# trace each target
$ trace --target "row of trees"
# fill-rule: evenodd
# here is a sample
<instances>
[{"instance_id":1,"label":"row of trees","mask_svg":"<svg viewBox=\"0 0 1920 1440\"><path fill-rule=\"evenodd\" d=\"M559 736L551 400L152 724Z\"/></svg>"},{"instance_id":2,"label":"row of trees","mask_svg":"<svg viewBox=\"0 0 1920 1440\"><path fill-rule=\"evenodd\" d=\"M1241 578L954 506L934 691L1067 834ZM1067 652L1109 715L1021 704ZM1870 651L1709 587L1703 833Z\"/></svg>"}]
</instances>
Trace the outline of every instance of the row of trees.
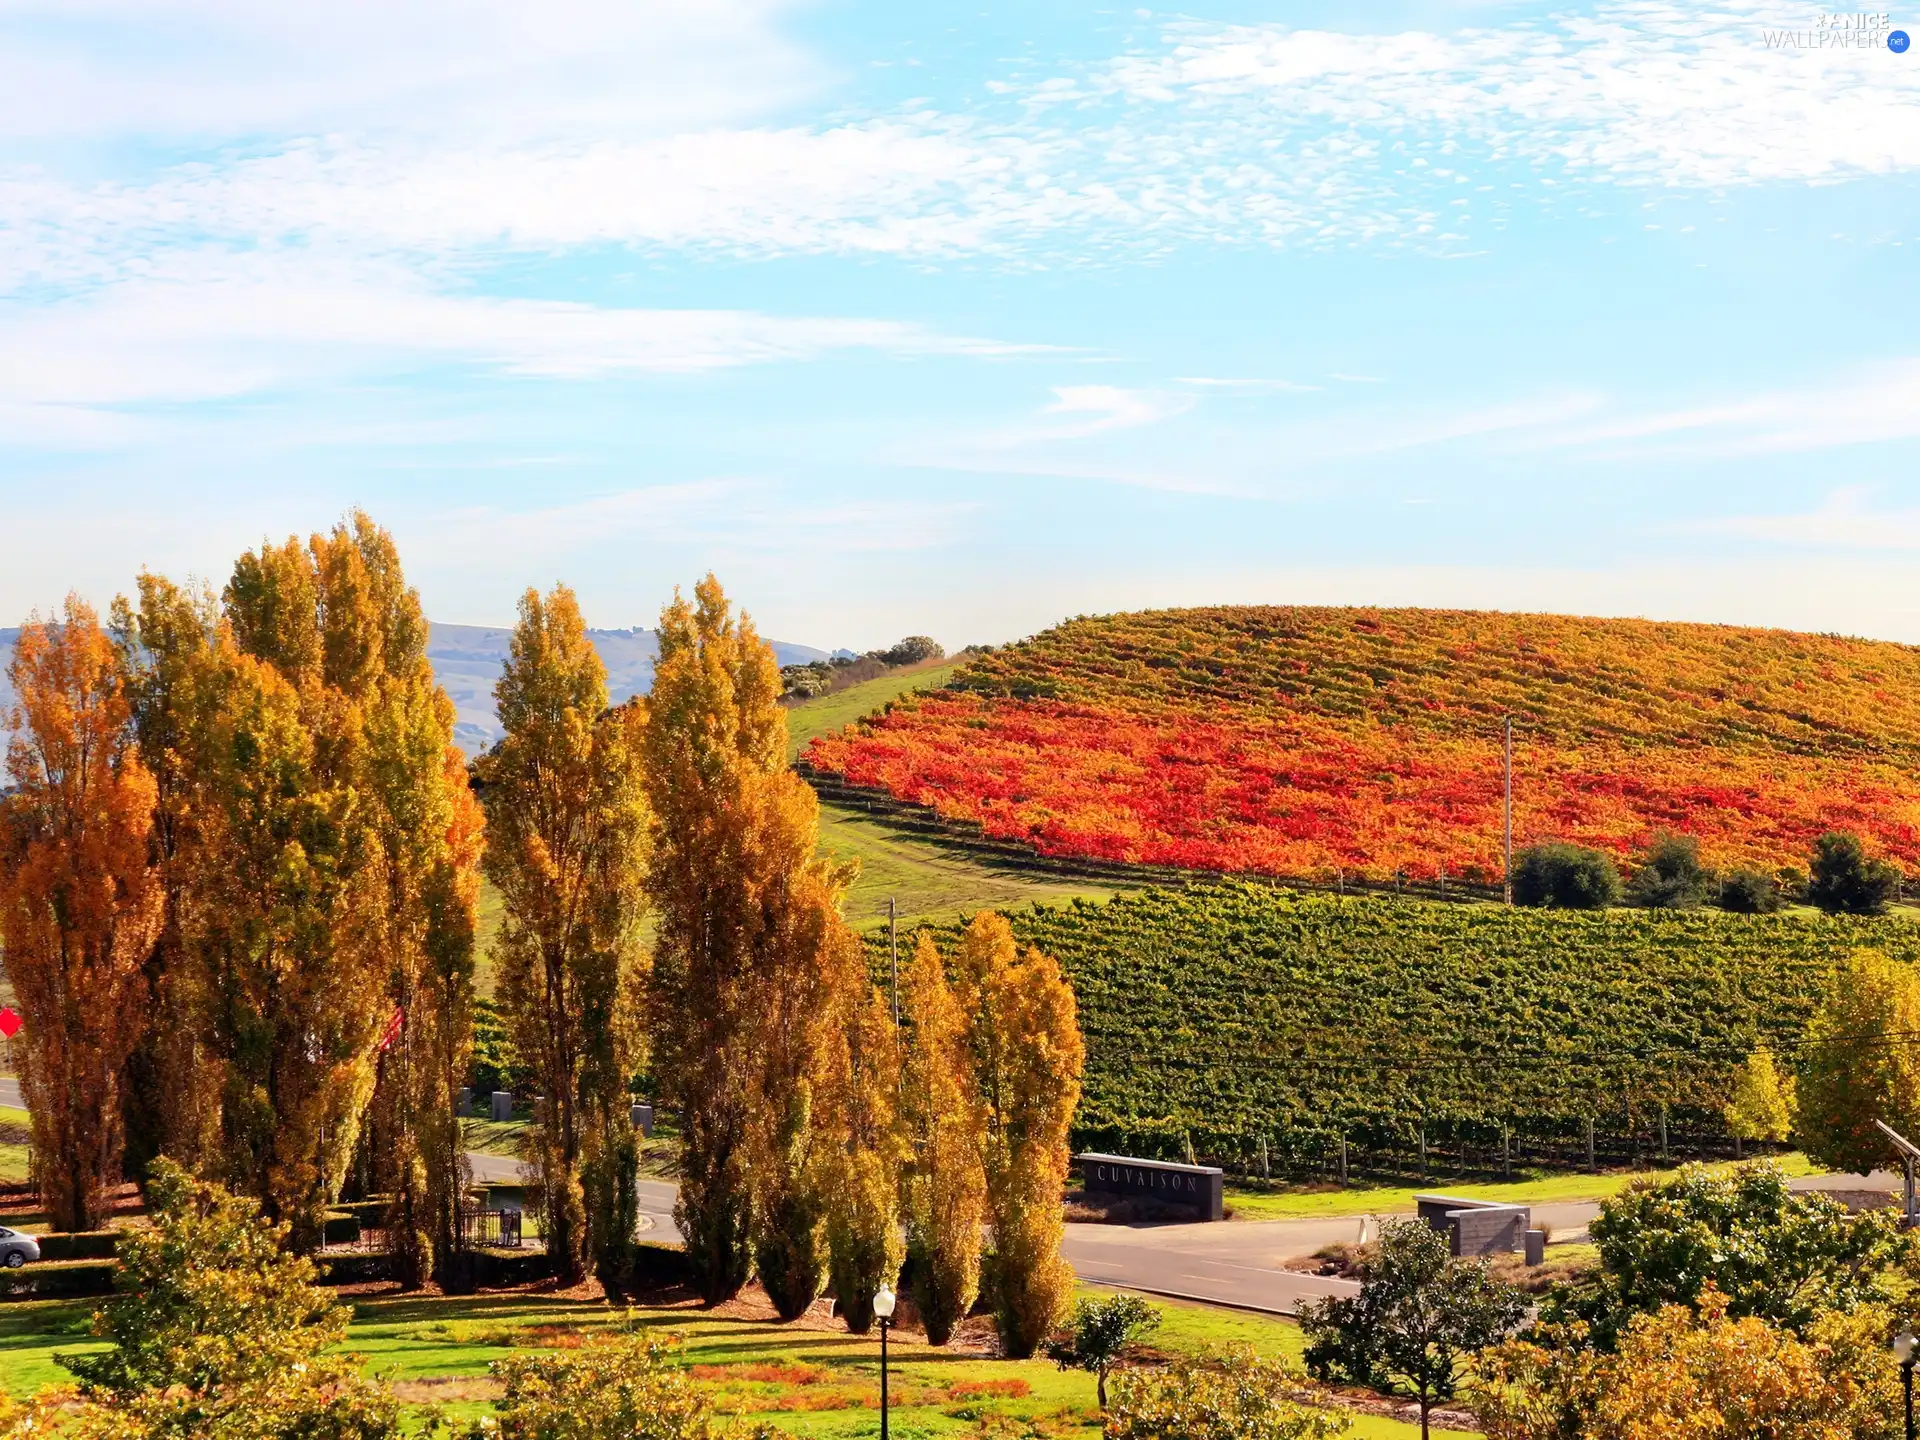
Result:
<instances>
[{"instance_id":1,"label":"row of trees","mask_svg":"<svg viewBox=\"0 0 1920 1440\"><path fill-rule=\"evenodd\" d=\"M1716 871L1702 863L1696 838L1672 834L1659 835L1635 860L1625 882L1611 858L1601 852L1561 841L1530 846L1514 857L1513 889L1516 904L1572 909L1605 909L1623 902L1654 909L1689 909L1711 904L1735 913L1772 913L1786 903L1810 903L1831 914L1880 915L1900 893L1901 875L1892 863L1870 857L1858 836L1835 831L1820 837L1810 858L1810 872L1785 871L1773 876L1747 867Z\"/></svg>"},{"instance_id":2,"label":"row of trees","mask_svg":"<svg viewBox=\"0 0 1920 1440\"><path fill-rule=\"evenodd\" d=\"M818 855L818 800L790 765L774 655L711 577L664 609L651 695L610 706L605 671L567 588L524 596L495 699L505 738L468 768L452 743L452 708L426 663L426 624L387 535L361 515L326 535L244 555L218 600L149 575L106 627L76 598L60 619L25 627L11 674L20 696L0 868L0 939L27 1025L22 1076L55 1225L92 1229L110 1187L164 1153L254 1199L303 1248L317 1244L326 1208L348 1187L389 1194L399 1276L462 1284L463 1163L454 1106L472 1054L474 909L482 870L501 896L496 1002L515 1055L542 1098L529 1143L552 1265L569 1282L593 1270L615 1294L631 1284L639 1154L629 1115L632 1076L649 1069L681 1123L680 1220L697 1286L709 1301L732 1296L756 1273L782 1316L798 1316L831 1279L850 1325L867 1328L873 1292L902 1266L902 1219L923 1317L942 1340L980 1293L986 1234L995 1246L986 1280L1008 1349L1029 1354L1058 1316L1071 1280L1058 1252L1068 1135L1083 1059L1072 994L1051 958L1018 950L1004 919L978 916L949 963L923 938L908 976L904 1032L876 989L842 906L853 872Z\"/></svg>"},{"instance_id":3,"label":"row of trees","mask_svg":"<svg viewBox=\"0 0 1920 1440\"><path fill-rule=\"evenodd\" d=\"M453 1236L460 1189L452 1101L464 1070L481 820L451 736L453 713L426 660L427 626L389 538L362 515L324 535L243 555L220 598L144 574L135 601L116 601L108 626L76 598L60 618L24 627L10 674L19 698L0 833L0 941L26 1028L20 1064L43 1189L56 1226L91 1229L125 1166L138 1175L163 1151L256 1197L306 1245L357 1159L394 1193L409 1241L402 1262L415 1277Z\"/></svg>"}]
</instances>

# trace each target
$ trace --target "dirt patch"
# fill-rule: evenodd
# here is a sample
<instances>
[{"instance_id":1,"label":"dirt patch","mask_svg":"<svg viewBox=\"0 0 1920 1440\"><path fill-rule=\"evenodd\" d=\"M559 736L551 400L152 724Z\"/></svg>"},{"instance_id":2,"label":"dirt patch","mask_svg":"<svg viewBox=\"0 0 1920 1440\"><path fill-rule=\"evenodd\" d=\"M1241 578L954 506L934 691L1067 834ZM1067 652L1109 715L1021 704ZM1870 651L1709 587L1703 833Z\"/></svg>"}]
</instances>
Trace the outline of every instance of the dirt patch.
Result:
<instances>
[{"instance_id":1,"label":"dirt patch","mask_svg":"<svg viewBox=\"0 0 1920 1440\"><path fill-rule=\"evenodd\" d=\"M505 1392L499 1381L484 1377L431 1377L392 1383L389 1388L394 1397L404 1403L450 1403L476 1401L490 1402L499 1400Z\"/></svg>"}]
</instances>

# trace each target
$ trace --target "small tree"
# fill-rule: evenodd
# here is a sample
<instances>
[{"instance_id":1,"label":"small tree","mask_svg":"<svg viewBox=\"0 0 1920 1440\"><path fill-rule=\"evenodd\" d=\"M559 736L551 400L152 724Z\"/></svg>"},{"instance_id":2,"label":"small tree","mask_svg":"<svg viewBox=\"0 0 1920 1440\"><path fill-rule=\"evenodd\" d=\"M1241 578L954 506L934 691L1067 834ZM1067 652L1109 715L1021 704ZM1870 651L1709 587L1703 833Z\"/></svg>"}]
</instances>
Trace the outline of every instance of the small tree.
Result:
<instances>
[{"instance_id":1,"label":"small tree","mask_svg":"<svg viewBox=\"0 0 1920 1440\"><path fill-rule=\"evenodd\" d=\"M1331 1440L1350 1431L1351 1421L1343 1415L1297 1403L1298 1380L1277 1362L1242 1352L1211 1366L1184 1359L1161 1371L1131 1370L1116 1376L1114 1402L1105 1427L1105 1440Z\"/></svg>"},{"instance_id":2,"label":"small tree","mask_svg":"<svg viewBox=\"0 0 1920 1440\"><path fill-rule=\"evenodd\" d=\"M1854 955L1836 971L1806 1031L1798 1088L1798 1127L1807 1152L1820 1164L1843 1171L1864 1173L1888 1157L1891 1148L1873 1122L1882 1121L1905 1135L1920 1130L1920 1053L1909 1039L1920 1031L1920 983L1911 966L1869 950Z\"/></svg>"},{"instance_id":3,"label":"small tree","mask_svg":"<svg viewBox=\"0 0 1920 1440\"><path fill-rule=\"evenodd\" d=\"M1753 869L1737 868L1725 874L1720 881L1717 900L1719 907L1732 913L1749 914L1770 914L1779 910L1783 902L1781 887L1775 878Z\"/></svg>"},{"instance_id":4,"label":"small tree","mask_svg":"<svg viewBox=\"0 0 1920 1440\"><path fill-rule=\"evenodd\" d=\"M1484 1263L1454 1258L1445 1235L1416 1220L1389 1221L1382 1233L1377 1255L1365 1266L1360 1295L1308 1303L1299 1315L1308 1340L1306 1362L1315 1378L1365 1385L1389 1392L1397 1385L1411 1390L1419 1406L1423 1440L1433 1404L1453 1397L1475 1354L1507 1337L1523 1319L1527 1307L1520 1291L1494 1278Z\"/></svg>"},{"instance_id":5,"label":"small tree","mask_svg":"<svg viewBox=\"0 0 1920 1440\"><path fill-rule=\"evenodd\" d=\"M1794 1127L1795 1083L1792 1075L1781 1073L1769 1048L1762 1046L1754 1051L1735 1069L1730 1099L1723 1112L1729 1127L1736 1136L1744 1140L1787 1141Z\"/></svg>"},{"instance_id":6,"label":"small tree","mask_svg":"<svg viewBox=\"0 0 1920 1440\"><path fill-rule=\"evenodd\" d=\"M1618 872L1610 859L1596 851L1561 841L1531 846L1516 857L1513 884L1515 902L1526 906L1592 910L1605 909L1619 902L1622 892Z\"/></svg>"},{"instance_id":7,"label":"small tree","mask_svg":"<svg viewBox=\"0 0 1920 1440\"><path fill-rule=\"evenodd\" d=\"M1107 1376L1126 1358L1135 1342L1156 1330L1162 1321L1160 1311L1139 1296L1122 1293L1103 1298L1083 1299L1076 1304L1065 1334L1049 1342L1047 1353L1062 1369L1083 1369L1096 1375L1099 1407L1105 1412L1108 1403Z\"/></svg>"},{"instance_id":8,"label":"small tree","mask_svg":"<svg viewBox=\"0 0 1920 1440\"><path fill-rule=\"evenodd\" d=\"M1887 861L1868 858L1860 838L1846 832L1829 832L1816 842L1808 888L1808 901L1830 914L1880 915L1898 892L1901 877L1897 868Z\"/></svg>"},{"instance_id":9,"label":"small tree","mask_svg":"<svg viewBox=\"0 0 1920 1440\"><path fill-rule=\"evenodd\" d=\"M1640 858L1627 892L1634 904L1650 908L1686 909L1698 907L1713 893L1715 877L1700 861L1698 841L1693 837L1664 832L1657 836Z\"/></svg>"}]
</instances>

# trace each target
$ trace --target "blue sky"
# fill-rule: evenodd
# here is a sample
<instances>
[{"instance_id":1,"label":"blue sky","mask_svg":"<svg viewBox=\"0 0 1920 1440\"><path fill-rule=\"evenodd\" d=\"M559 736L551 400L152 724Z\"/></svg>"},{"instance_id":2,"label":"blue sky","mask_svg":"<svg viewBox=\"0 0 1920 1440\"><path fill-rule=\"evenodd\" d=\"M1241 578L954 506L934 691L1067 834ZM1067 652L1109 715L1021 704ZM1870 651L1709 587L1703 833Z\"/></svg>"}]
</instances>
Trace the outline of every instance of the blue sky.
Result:
<instances>
[{"instance_id":1,"label":"blue sky","mask_svg":"<svg viewBox=\"0 0 1920 1440\"><path fill-rule=\"evenodd\" d=\"M569 580L597 625L649 624L670 588L712 567L777 636L864 647L922 631L953 645L1023 635L1067 614L1210 601L1433 603L1758 622L1920 641L1919 54L1865 44L1781 45L1778 32L1836 34L1798 4L1223 4L1177 11L1015 4L365 0L302 8L221 0L0 0L0 624L77 589L102 603L143 567L220 578L238 549L366 507L395 531L434 617L500 624L525 586Z\"/></svg>"}]
</instances>

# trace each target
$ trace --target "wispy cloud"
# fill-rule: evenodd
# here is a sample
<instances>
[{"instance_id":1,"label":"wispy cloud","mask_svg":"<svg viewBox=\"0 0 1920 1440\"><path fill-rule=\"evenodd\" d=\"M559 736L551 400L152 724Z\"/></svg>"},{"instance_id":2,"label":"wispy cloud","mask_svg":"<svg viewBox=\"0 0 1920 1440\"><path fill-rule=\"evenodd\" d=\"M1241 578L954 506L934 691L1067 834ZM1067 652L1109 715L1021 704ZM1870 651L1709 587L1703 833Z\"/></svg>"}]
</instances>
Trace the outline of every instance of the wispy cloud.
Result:
<instances>
[{"instance_id":1,"label":"wispy cloud","mask_svg":"<svg viewBox=\"0 0 1920 1440\"><path fill-rule=\"evenodd\" d=\"M1152 424L1183 413L1193 405L1192 398L1147 390L1095 384L1054 387L1055 400L1043 409L1046 415L1085 417L1038 432L1029 432L1025 439L1066 439Z\"/></svg>"},{"instance_id":2,"label":"wispy cloud","mask_svg":"<svg viewBox=\"0 0 1920 1440\"><path fill-rule=\"evenodd\" d=\"M1792 514L1767 514L1729 517L1700 524L1698 530L1762 540L1797 548L1905 552L1920 551L1920 508L1873 509L1869 504L1870 492L1863 487L1841 487L1810 511Z\"/></svg>"}]
</instances>

